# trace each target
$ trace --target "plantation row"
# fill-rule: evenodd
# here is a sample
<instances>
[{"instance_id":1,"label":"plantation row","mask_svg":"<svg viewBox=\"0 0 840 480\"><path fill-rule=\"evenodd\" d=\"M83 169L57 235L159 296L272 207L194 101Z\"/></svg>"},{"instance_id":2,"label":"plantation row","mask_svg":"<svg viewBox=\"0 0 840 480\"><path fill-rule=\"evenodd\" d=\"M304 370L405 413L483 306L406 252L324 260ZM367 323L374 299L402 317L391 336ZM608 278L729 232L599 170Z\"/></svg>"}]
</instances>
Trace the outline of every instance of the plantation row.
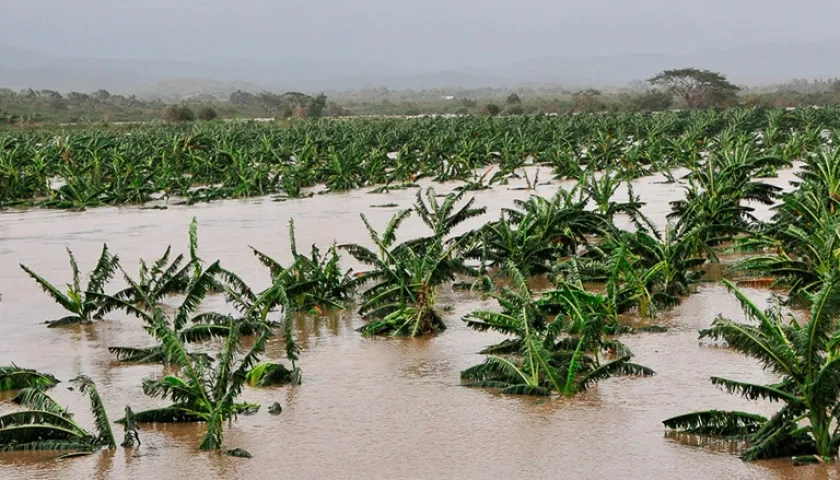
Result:
<instances>
[{"instance_id":1,"label":"plantation row","mask_svg":"<svg viewBox=\"0 0 840 480\"><path fill-rule=\"evenodd\" d=\"M508 338L481 351L486 360L460 373L465 387L497 389L508 395L573 396L614 375L650 376L655 373L633 359L621 335L656 333L662 327L632 328L636 317L652 318L679 304L722 250L751 252L730 270L729 277L755 284L770 283L785 290L784 304L811 309L806 322L793 321L780 306L762 312L730 281L724 281L742 305L750 324L719 318L700 337L725 340L731 348L755 359L780 378L769 386L713 377L713 383L746 398L776 400L782 407L771 418L740 412L704 411L664 420L674 430L746 440L745 460L795 455L797 462L832 461L840 445L840 232L840 148L831 146L833 138L819 135L831 110L771 111L739 110L666 114L652 117L593 116L562 118L420 120L388 122L394 129L375 131L387 139L413 128L449 127L440 134L499 128L541 131L545 138L557 135L561 125L578 129L590 161L578 166L579 152L567 162L576 167L577 184L549 198L534 195L503 210L499 218L459 235L452 234L465 221L487 213L467 197L467 189L441 197L433 189L419 190L413 207L399 212L383 227L366 223L371 245L345 244L299 252L290 227L291 264L283 265L257 249L253 252L266 267L272 286L258 292L219 262L201 261L195 222L190 229L189 253L174 257L170 248L154 263L141 262L139 273L131 276L105 246L85 286L71 253L73 280L66 293L25 266L21 266L68 314L49 323L50 328L93 323L119 311L139 318L152 340L146 348L114 346L109 349L119 363L164 363L170 374L142 381L146 396L171 400L170 407L137 413L125 408L126 447L137 444L140 425L151 422L206 422L207 431L200 448L221 449L226 421L260 407L237 401L245 385L300 384L302 375L290 317L297 312L319 314L328 309L358 308L365 335L417 336L443 333L447 324L435 294L442 288L483 292L498 301L498 309L474 311L463 319L472 330L501 332ZM11 366L0 370L0 390L21 389L14 401L24 408L0 417L0 450L62 450L79 454L116 446L107 414L91 378L76 379L90 397L96 425L93 432L81 426L45 392L57 382L51 375ZM667 227L661 232L639 211L643 205L628 183L641 172L666 170L679 164L690 171L681 181L686 197L672 203ZM679 136L690 135L675 161L628 162L627 155L636 145L637 131L615 131L619 118L684 125ZM797 160L804 164L792 191L786 193L762 180ZM379 122L296 123L279 132L368 129ZM284 335L288 365L265 358L265 344L276 331ZM400 225L414 215L427 227L424 235L398 242ZM771 221L761 223L753 216L750 201L778 205ZM232 313L200 310L205 298L223 293ZM552 285L539 293L528 288L528 277L544 275ZM493 157L503 171L504 160L537 154L524 150ZM357 273L341 267L344 252L364 267ZM121 270L127 287L115 293L108 283ZM688 135L701 124L719 126L714 134ZM629 218L635 228L627 231L616 226L617 218ZM629 201L614 202L616 191L627 188ZM671 134L660 134L655 141L663 149Z\"/></svg>"},{"instance_id":2,"label":"plantation row","mask_svg":"<svg viewBox=\"0 0 840 480\"><path fill-rule=\"evenodd\" d=\"M402 188L425 176L439 182L453 180L464 182L463 189L477 189L504 182L526 165L534 163L548 167L557 178L579 178L584 168L599 170L611 167L627 179L698 163L704 153L728 153L734 145L758 155L790 161L822 144L824 129L834 141L840 131L840 108L804 108L793 110L738 109L637 114L621 113L558 116L486 117L293 121L282 123L210 123L188 126L141 126L124 129L6 131L0 135L0 207L20 205L78 209L103 205L139 204L161 198L190 203L218 199L270 195L296 199L310 194L311 186L336 191L365 187ZM486 169L496 166L491 176Z\"/></svg>"}]
</instances>

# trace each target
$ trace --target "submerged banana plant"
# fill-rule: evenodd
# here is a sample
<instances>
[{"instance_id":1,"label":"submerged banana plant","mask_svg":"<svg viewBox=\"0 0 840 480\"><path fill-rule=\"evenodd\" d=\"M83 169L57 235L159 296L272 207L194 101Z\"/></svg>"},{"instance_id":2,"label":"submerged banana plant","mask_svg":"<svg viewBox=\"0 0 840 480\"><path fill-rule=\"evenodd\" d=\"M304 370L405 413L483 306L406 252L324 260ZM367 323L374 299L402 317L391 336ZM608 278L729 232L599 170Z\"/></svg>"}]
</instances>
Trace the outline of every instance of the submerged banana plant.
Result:
<instances>
[{"instance_id":1,"label":"submerged banana plant","mask_svg":"<svg viewBox=\"0 0 840 480\"><path fill-rule=\"evenodd\" d=\"M622 346L621 353L609 361L601 362L599 351L609 346L614 349L617 343L603 341L603 319L599 317L587 317L580 319L584 324L580 331L573 334L566 334L570 326L567 315L557 315L550 321L545 305L536 299L527 284L525 278L513 263L505 267L513 285L491 295L503 307L501 312L480 310L472 313L465 319L469 327L478 331L491 330L515 337L489 347L482 352L488 356L485 362L461 371L461 378L464 385L477 388L495 388L506 394L548 396L554 393L564 396L573 396L592 387L600 381L613 376L626 375L649 376L654 374L653 370L631 362L629 350Z\"/></svg>"},{"instance_id":2,"label":"submerged banana plant","mask_svg":"<svg viewBox=\"0 0 840 480\"><path fill-rule=\"evenodd\" d=\"M106 245L104 245L96 265L89 275L87 285L83 287L81 283L79 267L71 250L67 249L70 261L72 276L72 283L68 285L65 293L24 265L19 265L41 288L70 314L59 319L46 322L50 328L82 324L89 324L96 320L101 320L104 314L100 299L106 285L111 280L119 265L118 257L110 253Z\"/></svg>"},{"instance_id":3,"label":"submerged banana plant","mask_svg":"<svg viewBox=\"0 0 840 480\"><path fill-rule=\"evenodd\" d=\"M9 366L0 366L0 392L30 388L45 390L57 385L60 382L53 375L36 371L37 370L21 368L13 364Z\"/></svg>"},{"instance_id":4,"label":"submerged banana plant","mask_svg":"<svg viewBox=\"0 0 840 480\"><path fill-rule=\"evenodd\" d=\"M70 381L77 385L81 393L89 397L92 415L95 423L95 430L91 432L82 427L67 410L38 388L25 388L19 392L13 401L27 409L0 415L0 451L53 451L64 452L63 457L90 454L102 448L115 449L116 445L106 410L93 381L88 377L81 375Z\"/></svg>"},{"instance_id":5,"label":"submerged banana plant","mask_svg":"<svg viewBox=\"0 0 840 480\"><path fill-rule=\"evenodd\" d=\"M840 444L840 365L838 318L840 314L840 272L836 268L817 293L810 295L810 318L804 324L785 316L778 306L763 311L730 282L724 281L727 287L739 301L750 323L741 323L720 317L715 320L711 327L700 332L700 337L723 341L735 351L759 361L765 369L775 374L779 380L768 384L757 384L718 377L711 377L711 383L728 392L752 401L765 400L778 403L781 407L769 418L737 411L710 410L694 412L664 420L664 426L675 431L700 435L715 435L746 442L747 447L742 454L742 459L751 460L794 456L796 462L817 460L821 462L831 462L836 458Z\"/></svg>"}]
</instances>

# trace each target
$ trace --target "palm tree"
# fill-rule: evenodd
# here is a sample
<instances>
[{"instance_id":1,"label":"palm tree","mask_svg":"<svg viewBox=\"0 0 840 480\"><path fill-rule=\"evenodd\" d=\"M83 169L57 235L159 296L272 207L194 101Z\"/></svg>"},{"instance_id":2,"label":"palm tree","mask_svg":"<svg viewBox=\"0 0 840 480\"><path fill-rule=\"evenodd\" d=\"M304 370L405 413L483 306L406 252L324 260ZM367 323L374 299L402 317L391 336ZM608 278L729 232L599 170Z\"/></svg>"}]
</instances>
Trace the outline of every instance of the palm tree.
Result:
<instances>
[{"instance_id":1,"label":"palm tree","mask_svg":"<svg viewBox=\"0 0 840 480\"><path fill-rule=\"evenodd\" d=\"M116 445L105 408L93 381L88 377L82 375L71 381L77 385L82 393L88 395L95 424L95 432L88 432L73 419L73 415L38 388L25 388L15 398L15 402L29 409L10 413L0 416L0 451L60 451L69 452L64 456L73 456L83 454L91 454L102 448L115 449Z\"/></svg>"},{"instance_id":2,"label":"palm tree","mask_svg":"<svg viewBox=\"0 0 840 480\"><path fill-rule=\"evenodd\" d=\"M60 383L54 376L34 370L21 368L13 364L9 366L0 366L0 392L30 388L48 389Z\"/></svg>"},{"instance_id":3,"label":"palm tree","mask_svg":"<svg viewBox=\"0 0 840 480\"><path fill-rule=\"evenodd\" d=\"M778 308L762 311L729 281L723 282L740 302L747 318L758 325L735 322L721 317L715 320L711 328L701 331L700 337L724 341L734 350L761 362L765 369L779 376L779 381L766 386L717 377L710 378L713 384L749 400L765 399L783 405L770 419L741 412L717 411L702 411L676 417L663 421L666 427L679 431L698 434L715 434L733 438L745 439L749 447L742 455L745 461L794 455L815 455L828 462L837 455L840 438L840 333L837 320L840 315L840 272L836 268L817 293L810 295L810 318L803 324L782 315Z\"/></svg>"},{"instance_id":4,"label":"palm tree","mask_svg":"<svg viewBox=\"0 0 840 480\"><path fill-rule=\"evenodd\" d=\"M20 266L27 274L35 280L42 289L67 311L72 314L60 319L46 322L49 328L67 326L77 324L88 324L101 319L103 315L101 303L97 299L97 294L103 294L106 284L110 281L119 265L118 257L110 254L106 245L104 245L98 261L94 269L89 275L87 286L82 288L80 280L80 271L72 252L68 247L67 251L69 256L72 273L72 284L67 284L67 291L63 293L55 286L22 264Z\"/></svg>"}]
</instances>

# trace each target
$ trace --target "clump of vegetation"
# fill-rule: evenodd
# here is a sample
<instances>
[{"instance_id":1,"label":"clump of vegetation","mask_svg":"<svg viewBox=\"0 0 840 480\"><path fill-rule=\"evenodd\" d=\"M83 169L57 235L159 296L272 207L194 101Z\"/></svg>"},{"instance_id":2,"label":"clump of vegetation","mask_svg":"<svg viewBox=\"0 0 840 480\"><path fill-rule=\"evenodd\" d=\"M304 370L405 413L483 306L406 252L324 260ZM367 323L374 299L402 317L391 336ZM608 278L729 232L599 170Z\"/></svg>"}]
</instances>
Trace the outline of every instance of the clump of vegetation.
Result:
<instances>
[{"instance_id":1,"label":"clump of vegetation","mask_svg":"<svg viewBox=\"0 0 840 480\"><path fill-rule=\"evenodd\" d=\"M649 376L655 374L651 369L630 362L630 354L627 348L615 341L606 342L603 338L604 330L604 317L593 312L572 318L585 310L586 295L574 297L574 311L569 304L562 305L560 313L550 322L546 302L535 299L521 272L512 263L507 266L507 273L513 284L492 295L502 307L502 312L481 310L473 312L466 320L469 327L479 331L492 330L515 337L483 350L488 356L486 361L461 372L462 381L469 387L498 388L505 394L548 396L553 392L565 396L572 396L589 388L601 380L618 375L636 375ZM607 347L622 353L608 362L601 362L601 351ZM547 297L569 296L570 291L548 292ZM565 336L563 332L576 331L574 335Z\"/></svg>"},{"instance_id":2,"label":"clump of vegetation","mask_svg":"<svg viewBox=\"0 0 840 480\"><path fill-rule=\"evenodd\" d=\"M512 104L514 105L510 105L505 109L505 113L508 115L523 115L525 112L523 107L519 104Z\"/></svg>"},{"instance_id":3,"label":"clump of vegetation","mask_svg":"<svg viewBox=\"0 0 840 480\"><path fill-rule=\"evenodd\" d=\"M838 432L840 404L840 363L836 344L838 336L837 318L840 313L840 274L836 269L811 298L810 318L803 325L792 318L786 318L778 308L762 311L730 282L725 283L740 302L750 323L741 323L723 318L716 319L711 328L701 331L700 337L725 341L730 348L762 363L765 369L779 376L779 381L766 385L754 384L717 377L710 378L713 384L749 400L762 399L780 403L782 407L770 418L739 412L717 410L696 412L664 420L665 426L682 432L705 435L717 435L745 440L749 446L741 456L747 460L795 456L817 458L822 462L831 462L836 457L840 443Z\"/></svg>"},{"instance_id":4,"label":"clump of vegetation","mask_svg":"<svg viewBox=\"0 0 840 480\"><path fill-rule=\"evenodd\" d=\"M198 120L206 121L210 121L215 120L218 116L218 112L213 107L205 106L199 109L196 116Z\"/></svg>"},{"instance_id":5,"label":"clump of vegetation","mask_svg":"<svg viewBox=\"0 0 840 480\"><path fill-rule=\"evenodd\" d=\"M179 367L180 375L167 375L160 379L148 378L143 380L143 392L153 398L165 398L174 402L171 406L160 409L149 410L135 413L133 417L136 423L161 422L206 422L207 432L200 444L200 449L220 449L222 445L224 424L237 413L253 409L259 406L235 402L245 383L248 371L256 365L272 332L267 328L263 328L253 346L246 350L242 349L239 331L230 324L226 327L228 332L215 361L189 354L177 333L164 322L159 322L152 328L152 334L161 341L166 355L172 365Z\"/></svg>"},{"instance_id":6,"label":"clump of vegetation","mask_svg":"<svg viewBox=\"0 0 840 480\"><path fill-rule=\"evenodd\" d=\"M164 118L170 122L190 122L195 120L195 114L192 109L184 105L174 105L167 107L164 113Z\"/></svg>"},{"instance_id":7,"label":"clump of vegetation","mask_svg":"<svg viewBox=\"0 0 840 480\"><path fill-rule=\"evenodd\" d=\"M495 104L489 103L482 107L482 113L486 115L493 116L499 115L501 112L501 107Z\"/></svg>"},{"instance_id":8,"label":"clump of vegetation","mask_svg":"<svg viewBox=\"0 0 840 480\"><path fill-rule=\"evenodd\" d=\"M358 282L353 278L350 271L341 271L340 258L337 247L333 244L324 255L317 246L312 245L309 257L298 252L293 220L289 222L290 245L293 261L289 266L285 267L275 260L252 247L254 253L263 265L268 267L272 282L282 284L290 301L290 307L295 311L305 311L321 313L326 309L334 308L343 309L350 300Z\"/></svg>"},{"instance_id":9,"label":"clump of vegetation","mask_svg":"<svg viewBox=\"0 0 840 480\"><path fill-rule=\"evenodd\" d=\"M71 250L67 249L70 260L72 275L72 283L67 285L67 291L63 292L55 286L24 265L19 266L57 303L71 314L64 317L46 322L50 328L61 327L79 324L89 324L96 320L101 320L104 314L103 305L99 300L98 295L104 294L104 289L119 267L119 260L117 256L111 254L105 244L94 269L90 272L87 285L82 287L80 279L80 270Z\"/></svg>"},{"instance_id":10,"label":"clump of vegetation","mask_svg":"<svg viewBox=\"0 0 840 480\"><path fill-rule=\"evenodd\" d=\"M115 449L116 445L106 410L93 381L86 376L80 376L71 381L78 386L81 393L88 395L95 424L95 432L89 432L74 420L72 414L37 387L31 387L21 390L14 401L27 409L13 412L0 416L0 451L54 451L65 452L64 457L92 454L102 448Z\"/></svg>"},{"instance_id":11,"label":"clump of vegetation","mask_svg":"<svg viewBox=\"0 0 840 480\"><path fill-rule=\"evenodd\" d=\"M18 367L13 364L9 366L0 366L0 392L30 388L34 388L44 390L53 387L59 383L58 379L51 375L46 373L42 373L32 369L27 369Z\"/></svg>"},{"instance_id":12,"label":"clump of vegetation","mask_svg":"<svg viewBox=\"0 0 840 480\"><path fill-rule=\"evenodd\" d=\"M451 231L465 221L484 213L485 208L473 208L474 198L459 207L457 205L464 197L465 191L447 195L443 203L438 203L434 189L427 189L425 201L419 191L414 210L431 232L428 236L397 243L397 229L411 214L413 210L403 210L394 215L382 233L375 231L365 216L361 215L376 249L372 250L358 244L350 244L341 246L358 261L372 269L360 273L356 280L360 284L372 282L372 286L362 292L363 302L359 312L371 321L362 328L362 332L369 335L417 336L444 330L446 326L436 308L436 289L446 282L454 281L456 275L475 275L475 270L466 265L464 258L458 253L466 236L449 238Z\"/></svg>"},{"instance_id":13,"label":"clump of vegetation","mask_svg":"<svg viewBox=\"0 0 840 480\"><path fill-rule=\"evenodd\" d=\"M653 77L648 81L653 85L661 86L669 92L682 98L688 108L706 107L716 105L733 100L739 88L728 81L725 76L720 73L692 68L666 70Z\"/></svg>"}]
</instances>

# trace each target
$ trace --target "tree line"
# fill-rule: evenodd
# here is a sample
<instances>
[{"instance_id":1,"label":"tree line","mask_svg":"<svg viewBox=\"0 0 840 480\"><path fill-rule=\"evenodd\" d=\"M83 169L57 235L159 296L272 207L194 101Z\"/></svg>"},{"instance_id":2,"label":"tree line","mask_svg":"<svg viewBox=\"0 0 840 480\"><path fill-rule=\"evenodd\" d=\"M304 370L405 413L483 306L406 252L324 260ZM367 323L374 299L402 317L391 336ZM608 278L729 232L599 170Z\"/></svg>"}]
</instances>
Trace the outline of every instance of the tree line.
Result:
<instances>
[{"instance_id":1,"label":"tree line","mask_svg":"<svg viewBox=\"0 0 840 480\"><path fill-rule=\"evenodd\" d=\"M0 124L22 124L52 122L119 122L165 120L174 122L226 118L315 118L323 116L453 114L515 115L537 113L549 114L608 111L659 111L675 108L702 108L743 106L788 107L803 105L828 105L840 103L840 80L809 82L798 81L761 89L746 89L733 84L721 73L693 68L664 70L644 82L637 82L629 89L611 92L591 89L573 91L559 90L556 96L545 90L523 89L498 95L486 90L466 92L459 96L440 94L442 90L394 92L381 88L363 92L337 94L328 100L326 94L310 95L299 92L274 93L266 92L253 93L237 90L224 99L202 94L174 104L158 99L147 99L110 93L102 89L89 93L26 89L16 92L9 89L0 89Z\"/></svg>"},{"instance_id":2,"label":"tree line","mask_svg":"<svg viewBox=\"0 0 840 480\"><path fill-rule=\"evenodd\" d=\"M185 100L176 104L168 104L158 99L141 99L134 95L128 96L110 93L106 90L98 90L92 93L71 92L66 94L53 90L40 90L26 89L16 92L9 89L0 89L0 124L17 124L63 122L88 122L92 121L119 122L165 120L174 122L226 118L296 117L302 118L343 115L342 109L330 105L325 94L313 95L296 92L278 94L267 92L255 94L239 91L233 92L226 101L205 96Z\"/></svg>"}]
</instances>

